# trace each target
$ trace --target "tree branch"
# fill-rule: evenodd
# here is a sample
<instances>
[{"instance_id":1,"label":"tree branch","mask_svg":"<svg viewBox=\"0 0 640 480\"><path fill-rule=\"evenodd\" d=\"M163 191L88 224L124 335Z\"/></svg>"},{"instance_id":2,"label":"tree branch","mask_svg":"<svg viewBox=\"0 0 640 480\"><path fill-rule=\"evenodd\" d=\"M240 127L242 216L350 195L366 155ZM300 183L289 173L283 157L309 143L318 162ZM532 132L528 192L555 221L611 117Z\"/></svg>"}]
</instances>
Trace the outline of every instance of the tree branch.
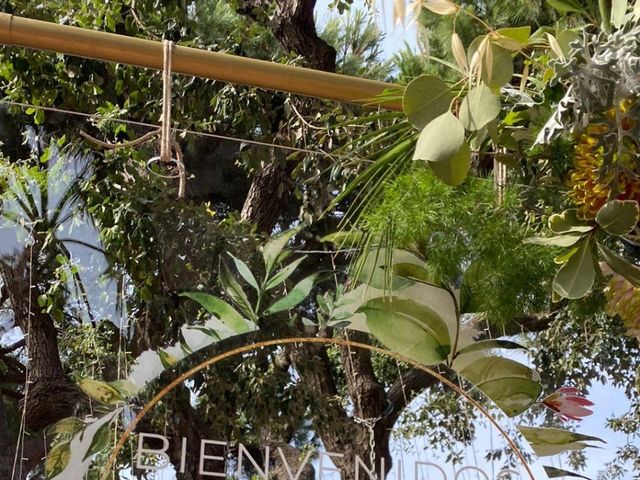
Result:
<instances>
[{"instance_id":1,"label":"tree branch","mask_svg":"<svg viewBox=\"0 0 640 480\"><path fill-rule=\"evenodd\" d=\"M0 354L4 354L12 352L26 345L26 341L24 337L22 339L18 341L13 344L6 347L0 347Z\"/></svg>"}]
</instances>

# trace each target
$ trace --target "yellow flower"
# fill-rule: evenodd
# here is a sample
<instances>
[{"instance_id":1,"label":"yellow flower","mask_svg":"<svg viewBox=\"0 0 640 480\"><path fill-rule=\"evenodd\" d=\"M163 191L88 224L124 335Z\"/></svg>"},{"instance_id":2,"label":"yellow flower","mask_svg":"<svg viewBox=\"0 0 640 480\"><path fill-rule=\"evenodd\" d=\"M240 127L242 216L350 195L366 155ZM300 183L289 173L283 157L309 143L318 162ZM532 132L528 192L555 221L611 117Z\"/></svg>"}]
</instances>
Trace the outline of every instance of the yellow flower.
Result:
<instances>
[{"instance_id":1,"label":"yellow flower","mask_svg":"<svg viewBox=\"0 0 640 480\"><path fill-rule=\"evenodd\" d=\"M608 302L606 309L609 316L619 315L625 325L630 336L633 336L640 340L640 289L635 287L621 276L614 273L605 292Z\"/></svg>"},{"instance_id":2,"label":"yellow flower","mask_svg":"<svg viewBox=\"0 0 640 480\"><path fill-rule=\"evenodd\" d=\"M600 144L597 135L607 132L608 127L604 124L594 124L587 127L584 133L580 135L574 148L574 170L570 173L567 184L571 189L570 195L577 205L579 216L584 219L593 219L599 210L610 198L614 171L601 178L601 170L604 159L604 147ZM631 199L640 201L640 179L636 177L631 178L624 172L620 172L617 178L616 199ZM631 169L634 162L628 162Z\"/></svg>"}]
</instances>

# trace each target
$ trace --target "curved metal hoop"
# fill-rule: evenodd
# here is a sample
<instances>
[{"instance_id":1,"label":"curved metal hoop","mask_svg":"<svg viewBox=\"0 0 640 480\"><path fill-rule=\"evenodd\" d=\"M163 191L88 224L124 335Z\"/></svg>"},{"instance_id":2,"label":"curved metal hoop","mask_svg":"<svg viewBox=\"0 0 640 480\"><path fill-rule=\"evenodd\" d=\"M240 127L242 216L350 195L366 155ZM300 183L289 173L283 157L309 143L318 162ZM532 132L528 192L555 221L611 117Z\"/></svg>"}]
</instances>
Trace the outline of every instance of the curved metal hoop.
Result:
<instances>
[{"instance_id":1,"label":"curved metal hoop","mask_svg":"<svg viewBox=\"0 0 640 480\"><path fill-rule=\"evenodd\" d=\"M524 469L531 480L536 480L523 454L515 442L483 405L473 398L463 389L434 370L404 356L391 351L364 343L344 339L312 337L296 337L270 340L258 342L233 349L210 358L182 374L166 386L151 399L134 418L119 439L101 473L101 480L107 480L112 470L118 455L127 440L131 435L138 424L154 406L164 398L168 393L195 374L206 368L236 355L253 351L264 347L303 343L344 346L363 349L388 356L404 363L409 364L430 375L449 387L462 397L467 402L479 410L500 433L505 439L518 458Z\"/></svg>"},{"instance_id":2,"label":"curved metal hoop","mask_svg":"<svg viewBox=\"0 0 640 480\"><path fill-rule=\"evenodd\" d=\"M174 167L179 171L174 174L165 174L157 172L153 170L153 166L161 164L161 156L154 156L148 160L146 165L149 172L161 178L170 179L180 178L181 172L184 168L184 167L178 159L172 157L167 164Z\"/></svg>"}]
</instances>

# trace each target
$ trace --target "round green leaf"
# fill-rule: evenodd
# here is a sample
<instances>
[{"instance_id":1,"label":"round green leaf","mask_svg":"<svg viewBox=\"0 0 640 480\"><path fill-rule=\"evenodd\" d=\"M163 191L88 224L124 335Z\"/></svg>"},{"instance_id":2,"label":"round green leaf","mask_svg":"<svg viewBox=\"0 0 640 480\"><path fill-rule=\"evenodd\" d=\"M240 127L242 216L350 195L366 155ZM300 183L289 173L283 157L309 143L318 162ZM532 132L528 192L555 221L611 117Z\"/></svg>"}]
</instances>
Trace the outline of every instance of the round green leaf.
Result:
<instances>
[{"instance_id":1,"label":"round green leaf","mask_svg":"<svg viewBox=\"0 0 640 480\"><path fill-rule=\"evenodd\" d=\"M531 26L525 26L523 27L510 27L497 29L494 36L492 36L492 40L500 46L509 50L520 50L528 44L531 32Z\"/></svg>"},{"instance_id":2,"label":"round green leaf","mask_svg":"<svg viewBox=\"0 0 640 480\"><path fill-rule=\"evenodd\" d=\"M499 88L511 81L514 73L513 62L510 51L493 42L490 42L491 48L491 56L485 55L483 59L483 65L481 77L484 83L493 88ZM471 64L473 57L486 35L482 35L475 38L470 44L467 53L469 62Z\"/></svg>"},{"instance_id":3,"label":"round green leaf","mask_svg":"<svg viewBox=\"0 0 640 480\"><path fill-rule=\"evenodd\" d=\"M405 89L403 100L403 109L408 118L409 122L416 128L420 130L424 128L432 120L448 111L453 97L450 89L448 85L437 77L426 75L415 78Z\"/></svg>"},{"instance_id":4,"label":"round green leaf","mask_svg":"<svg viewBox=\"0 0 640 480\"><path fill-rule=\"evenodd\" d=\"M481 84L473 88L463 100L460 109L460 120L466 129L472 131L479 130L499 115L500 111L500 100L485 84Z\"/></svg>"},{"instance_id":5,"label":"round green leaf","mask_svg":"<svg viewBox=\"0 0 640 480\"><path fill-rule=\"evenodd\" d=\"M418 139L413 159L434 162L446 161L456 154L461 148L464 142L464 127L458 118L449 111L432 120L422 131Z\"/></svg>"},{"instance_id":6,"label":"round green leaf","mask_svg":"<svg viewBox=\"0 0 640 480\"><path fill-rule=\"evenodd\" d=\"M446 160L437 162L429 162L430 166L437 177L449 185L456 186L464 182L471 165L471 152L469 147L465 142L458 152Z\"/></svg>"},{"instance_id":7,"label":"round green leaf","mask_svg":"<svg viewBox=\"0 0 640 480\"><path fill-rule=\"evenodd\" d=\"M638 203L633 200L611 200L604 205L598 212L596 216L597 223L609 234L618 236L627 234L637 225L640 215L640 209Z\"/></svg>"},{"instance_id":8,"label":"round green leaf","mask_svg":"<svg viewBox=\"0 0 640 480\"><path fill-rule=\"evenodd\" d=\"M431 365L444 361L450 353L451 347L451 341L446 323L435 311L428 307L410 300L393 297L389 298L376 298L368 302L357 311L366 314L367 324L372 334L391 350L426 365Z\"/></svg>"}]
</instances>

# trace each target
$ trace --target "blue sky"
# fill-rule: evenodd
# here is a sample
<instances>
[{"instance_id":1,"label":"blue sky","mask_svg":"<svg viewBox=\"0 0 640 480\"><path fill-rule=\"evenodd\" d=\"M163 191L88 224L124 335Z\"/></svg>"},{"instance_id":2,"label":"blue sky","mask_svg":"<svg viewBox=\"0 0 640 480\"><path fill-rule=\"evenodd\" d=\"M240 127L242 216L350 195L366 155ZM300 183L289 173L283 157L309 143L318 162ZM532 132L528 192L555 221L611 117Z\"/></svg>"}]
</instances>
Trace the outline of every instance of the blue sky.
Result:
<instances>
[{"instance_id":1,"label":"blue sky","mask_svg":"<svg viewBox=\"0 0 640 480\"><path fill-rule=\"evenodd\" d=\"M377 13L378 22L385 34L383 45L385 58L390 58L396 52L404 47L405 41L414 48L416 44L416 32L414 27L410 26L406 28L401 25L394 28L392 13L392 1L388 0L374 0L378 6ZM318 0L316 6L316 17L320 26L329 17L338 13L336 9L330 9L328 6L332 0ZM354 0L354 8L368 9L365 0ZM380 8L384 1L384 10Z\"/></svg>"}]
</instances>

